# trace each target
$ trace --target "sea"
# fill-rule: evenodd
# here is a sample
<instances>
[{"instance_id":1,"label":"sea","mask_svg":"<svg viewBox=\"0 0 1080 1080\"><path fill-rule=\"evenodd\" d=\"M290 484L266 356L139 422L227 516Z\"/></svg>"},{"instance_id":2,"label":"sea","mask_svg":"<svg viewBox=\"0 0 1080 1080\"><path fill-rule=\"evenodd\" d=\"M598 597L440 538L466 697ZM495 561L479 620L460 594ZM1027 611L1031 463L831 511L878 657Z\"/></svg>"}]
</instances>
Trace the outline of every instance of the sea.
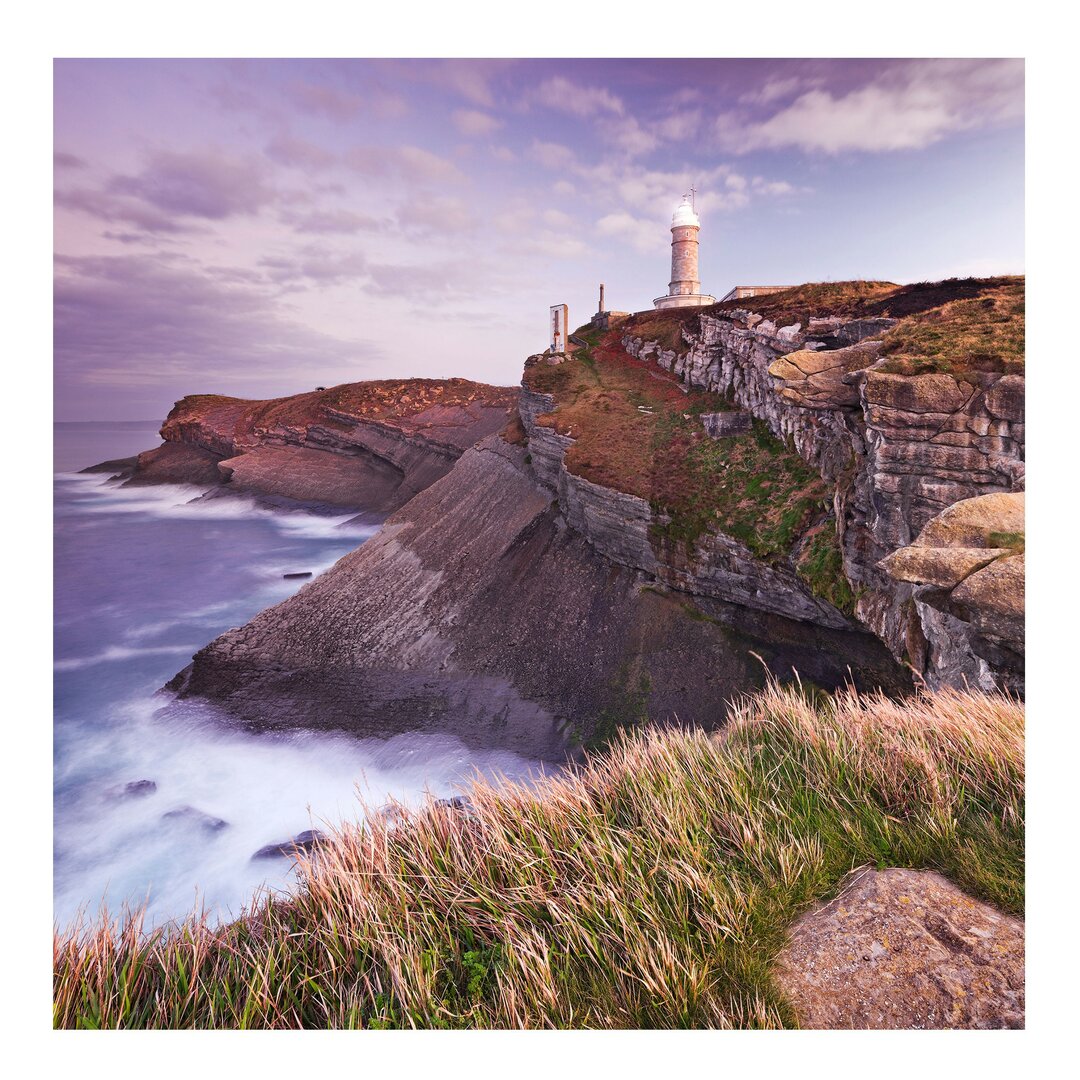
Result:
<instances>
[{"instance_id":1,"label":"sea","mask_svg":"<svg viewBox=\"0 0 1080 1080\"><path fill-rule=\"evenodd\" d=\"M450 797L474 776L529 782L541 770L538 763L506 751L478 751L449 736L400 734L384 740L302 731L255 735L240 729L206 701L179 701L161 688L204 644L299 590L309 579L286 579L289 573L322 573L377 531L351 523L351 517L266 509L242 497L206 497L203 489L177 486L124 488L103 474L80 473L85 467L159 445L158 422L56 423L54 430L54 920L59 927L142 910L148 927L169 923L199 909L214 921L235 918L262 893L297 887L288 857L253 859L254 852L312 829L354 820L392 801L416 806L428 796Z\"/></svg>"}]
</instances>

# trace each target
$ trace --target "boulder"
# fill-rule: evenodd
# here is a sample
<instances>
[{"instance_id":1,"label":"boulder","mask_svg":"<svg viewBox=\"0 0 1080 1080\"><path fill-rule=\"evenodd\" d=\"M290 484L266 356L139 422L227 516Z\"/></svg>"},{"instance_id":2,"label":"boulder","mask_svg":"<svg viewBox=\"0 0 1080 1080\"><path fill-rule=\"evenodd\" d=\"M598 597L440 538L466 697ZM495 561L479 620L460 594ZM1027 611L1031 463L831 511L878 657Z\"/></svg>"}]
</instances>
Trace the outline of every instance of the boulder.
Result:
<instances>
[{"instance_id":1,"label":"boulder","mask_svg":"<svg viewBox=\"0 0 1080 1080\"><path fill-rule=\"evenodd\" d=\"M201 828L206 832L215 833L224 829L229 825L225 820L209 814L189 805L183 805L167 812L162 815L162 820L172 823L185 824Z\"/></svg>"},{"instance_id":2,"label":"boulder","mask_svg":"<svg viewBox=\"0 0 1080 1080\"><path fill-rule=\"evenodd\" d=\"M326 839L325 835L317 830L307 830L286 841L269 844L257 850L252 857L253 860L293 856L299 852L310 852Z\"/></svg>"},{"instance_id":3,"label":"boulder","mask_svg":"<svg viewBox=\"0 0 1080 1080\"><path fill-rule=\"evenodd\" d=\"M864 1029L1023 1028L1025 1002L1024 923L981 903L935 872L903 869L859 870L835 900L801 917L792 928L788 943L777 959L776 979L804 1029Z\"/></svg>"},{"instance_id":4,"label":"boulder","mask_svg":"<svg viewBox=\"0 0 1080 1080\"><path fill-rule=\"evenodd\" d=\"M749 433L752 429L752 418L749 413L741 411L727 411L725 412L703 413L700 418L708 435L713 438L726 438Z\"/></svg>"},{"instance_id":5,"label":"boulder","mask_svg":"<svg viewBox=\"0 0 1080 1080\"><path fill-rule=\"evenodd\" d=\"M106 796L111 799L120 799L143 798L156 792L157 786L155 781L148 779L140 779L122 784L115 785L107 790Z\"/></svg>"}]
</instances>

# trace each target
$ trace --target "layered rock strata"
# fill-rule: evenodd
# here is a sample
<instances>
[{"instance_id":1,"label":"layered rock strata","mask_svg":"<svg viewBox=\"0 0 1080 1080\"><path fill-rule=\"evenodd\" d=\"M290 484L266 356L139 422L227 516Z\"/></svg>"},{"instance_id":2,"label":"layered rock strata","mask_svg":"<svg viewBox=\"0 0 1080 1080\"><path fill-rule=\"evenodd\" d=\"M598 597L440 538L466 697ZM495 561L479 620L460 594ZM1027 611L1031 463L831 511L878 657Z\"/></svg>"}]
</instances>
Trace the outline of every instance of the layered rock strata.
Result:
<instances>
[{"instance_id":1,"label":"layered rock strata","mask_svg":"<svg viewBox=\"0 0 1080 1080\"><path fill-rule=\"evenodd\" d=\"M895 580L911 584L921 644L916 638L911 647L925 650L928 682L934 685L968 685L982 689L1005 688L1021 694L1024 689L1025 530L1024 493L986 495L956 503L928 522L912 545L897 550L883 560L880 567Z\"/></svg>"},{"instance_id":2,"label":"layered rock strata","mask_svg":"<svg viewBox=\"0 0 1080 1080\"><path fill-rule=\"evenodd\" d=\"M527 435L532 465L539 480L553 492L564 519L601 554L618 564L642 571L661 583L697 597L707 597L836 629L850 627L852 622L833 606L813 595L789 565L768 565L754 556L747 546L719 531L706 532L688 553L684 545L665 542L655 537L655 527L666 523L643 498L594 483L566 469L565 454L575 441L537 421L557 408L554 397L523 387L520 408L522 422ZM541 357L530 357L527 363L541 362Z\"/></svg>"},{"instance_id":3,"label":"layered rock strata","mask_svg":"<svg viewBox=\"0 0 1080 1080\"><path fill-rule=\"evenodd\" d=\"M889 369L888 359L880 360L881 336L896 324L895 318L813 320L805 330L800 323L780 327L747 310L702 314L682 329L683 351L663 349L628 332L623 341L630 355L652 358L688 385L727 395L735 405L760 420L835 486L834 505L846 576L856 594L856 616L885 641L893 653L934 684L958 668L955 659L940 657L923 641L911 583L892 578L879 567L883 557L912 542L929 520L956 501L986 494L1024 490L1024 380L1021 375L986 372L903 374ZM1008 674L997 675L991 664L988 677L998 686L1010 682Z\"/></svg>"},{"instance_id":4,"label":"layered rock strata","mask_svg":"<svg viewBox=\"0 0 1080 1080\"><path fill-rule=\"evenodd\" d=\"M230 492L325 506L387 513L447 473L467 446L503 428L516 412L517 390L457 380L410 380L395 384L355 384L260 403L195 394L177 402L161 429L164 445L139 455L136 465L121 474L128 484L183 483L215 487L227 485Z\"/></svg>"},{"instance_id":5,"label":"layered rock strata","mask_svg":"<svg viewBox=\"0 0 1080 1080\"><path fill-rule=\"evenodd\" d=\"M834 689L853 676L860 687L904 688L905 680L879 642L867 633L811 626L779 616L663 589L652 574L599 552L562 513L557 492L538 478L525 459L537 449L512 446L495 435L466 451L451 471L387 519L382 531L294 596L203 648L171 687L183 695L207 695L250 726L337 728L364 735L423 730L455 733L467 741L557 759L582 742L644 719L720 726L728 699L763 682L767 670L784 679L796 668L807 682Z\"/></svg>"}]
</instances>

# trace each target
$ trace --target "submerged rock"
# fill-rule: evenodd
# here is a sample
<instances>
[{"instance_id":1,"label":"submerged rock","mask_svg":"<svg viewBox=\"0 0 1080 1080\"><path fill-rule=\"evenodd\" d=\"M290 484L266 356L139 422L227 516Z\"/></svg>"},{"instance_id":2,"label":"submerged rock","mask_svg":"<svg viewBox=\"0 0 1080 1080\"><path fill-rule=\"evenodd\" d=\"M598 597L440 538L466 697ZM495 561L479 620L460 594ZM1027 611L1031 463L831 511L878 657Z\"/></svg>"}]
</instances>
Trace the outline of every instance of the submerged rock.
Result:
<instances>
[{"instance_id":1,"label":"submerged rock","mask_svg":"<svg viewBox=\"0 0 1080 1080\"><path fill-rule=\"evenodd\" d=\"M229 826L225 820L209 814L189 805L185 805L169 811L162 815L162 820L186 823L194 826L198 826L208 832L217 832Z\"/></svg>"},{"instance_id":2,"label":"submerged rock","mask_svg":"<svg viewBox=\"0 0 1080 1080\"><path fill-rule=\"evenodd\" d=\"M935 872L893 868L881 871L861 870L834 901L798 919L777 962L776 981L793 1006L802 1028L864 1029L1024 1028L1025 984L1023 922L978 901Z\"/></svg>"},{"instance_id":3,"label":"submerged rock","mask_svg":"<svg viewBox=\"0 0 1080 1080\"><path fill-rule=\"evenodd\" d=\"M252 856L253 860L292 856L299 852L309 852L326 839L325 835L317 830L307 830L286 841L267 845L257 850Z\"/></svg>"},{"instance_id":4,"label":"submerged rock","mask_svg":"<svg viewBox=\"0 0 1080 1080\"><path fill-rule=\"evenodd\" d=\"M158 789L155 781L148 779L140 779L111 787L106 792L106 796L111 799L121 799L142 798L153 794Z\"/></svg>"}]
</instances>

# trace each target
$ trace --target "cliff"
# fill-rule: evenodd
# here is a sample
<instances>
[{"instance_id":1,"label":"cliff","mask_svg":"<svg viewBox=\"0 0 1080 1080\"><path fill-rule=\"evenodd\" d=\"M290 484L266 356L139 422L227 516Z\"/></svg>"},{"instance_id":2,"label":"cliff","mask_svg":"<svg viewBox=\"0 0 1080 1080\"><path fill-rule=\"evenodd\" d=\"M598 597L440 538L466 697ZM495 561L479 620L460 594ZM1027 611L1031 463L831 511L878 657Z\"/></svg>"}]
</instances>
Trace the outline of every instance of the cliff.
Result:
<instances>
[{"instance_id":1,"label":"cliff","mask_svg":"<svg viewBox=\"0 0 1080 1080\"><path fill-rule=\"evenodd\" d=\"M915 585L890 575L881 563L893 551L912 543L929 521L955 502L988 494L1024 490L1024 279L1004 278L897 287L886 283L843 283L805 287L761 298L750 312L732 302L673 319L650 314L630 320L620 332L627 352L675 375L683 386L715 393L763 424L831 487L832 528L840 549L844 577L854 597L853 613L932 686L960 685L969 680L980 687L1022 689L1022 635L1005 646L1011 655L982 660L946 647L927 605L916 602Z\"/></svg>"},{"instance_id":2,"label":"cliff","mask_svg":"<svg viewBox=\"0 0 1080 1080\"><path fill-rule=\"evenodd\" d=\"M570 356L537 355L527 360L516 420L460 451L480 425L454 427L456 461L408 467L405 452L428 444L433 405L396 410L390 392L375 417L298 399L256 404L185 398L165 426L182 448L218 455L217 469L244 483L246 457L262 461L271 480L280 474L273 453L344 443L398 467L381 505L399 504L381 533L289 600L208 645L170 685L181 694L207 695L251 726L311 725L371 734L430 728L551 758L644 719L720 725L726 701L771 673L833 690L847 681L898 693L909 684L901 664L930 685L1023 689L1022 560L1002 558L989 533L1017 533L1015 508L974 546L989 550L944 592L927 559L888 562L902 548L950 546L919 536L947 508L1023 488L1023 281L997 279L900 288L883 282L810 286L762 298L763 313L726 306L634 316L613 330L584 332ZM487 399L456 408L495 427L498 407Z\"/></svg>"},{"instance_id":3,"label":"cliff","mask_svg":"<svg viewBox=\"0 0 1080 1080\"><path fill-rule=\"evenodd\" d=\"M553 491L529 468L526 450L494 435L465 452L452 470L387 519L381 532L288 600L207 645L171 685L182 695L208 696L252 727L303 726L343 729L365 735L429 729L453 732L467 741L560 760L566 750L650 718L712 727L723 723L726 701L765 681L766 668L787 679L796 668L808 683L835 690L853 676L857 686L901 690L906 682L881 645L867 632L819 627L737 605L665 590L652 575L607 557L566 520Z\"/></svg>"},{"instance_id":4,"label":"cliff","mask_svg":"<svg viewBox=\"0 0 1080 1080\"><path fill-rule=\"evenodd\" d=\"M438 380L413 379L354 383L280 399L250 401L214 395L191 395L176 403L161 429L164 445L141 454L123 476L127 484L184 483L218 487L263 498L385 513L398 507L447 472L467 447L504 427L515 412L517 389L481 384L462 379Z\"/></svg>"}]
</instances>

